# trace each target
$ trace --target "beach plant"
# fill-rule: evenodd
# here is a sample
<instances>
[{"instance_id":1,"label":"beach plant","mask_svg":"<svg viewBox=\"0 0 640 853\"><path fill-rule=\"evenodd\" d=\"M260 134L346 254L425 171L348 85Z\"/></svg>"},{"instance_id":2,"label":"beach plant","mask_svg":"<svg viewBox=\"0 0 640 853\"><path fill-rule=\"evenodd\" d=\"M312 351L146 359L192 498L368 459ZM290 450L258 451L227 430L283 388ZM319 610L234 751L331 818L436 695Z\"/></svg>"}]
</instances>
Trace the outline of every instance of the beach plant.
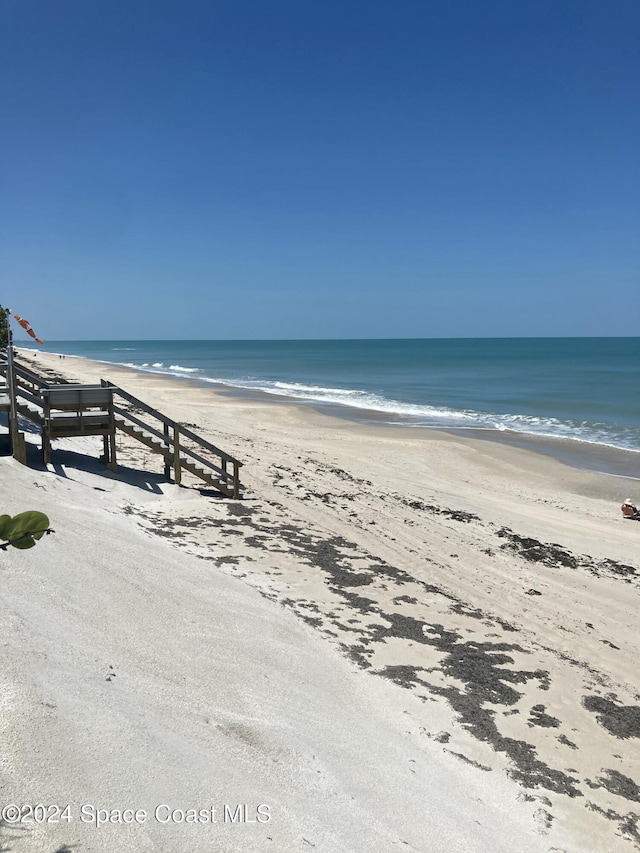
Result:
<instances>
[{"instance_id":1,"label":"beach plant","mask_svg":"<svg viewBox=\"0 0 640 853\"><path fill-rule=\"evenodd\" d=\"M49 526L49 519L44 513L37 511L26 511L14 516L0 515L0 540L0 549L5 550L12 546L22 550L34 547L36 543L43 535L54 532Z\"/></svg>"}]
</instances>

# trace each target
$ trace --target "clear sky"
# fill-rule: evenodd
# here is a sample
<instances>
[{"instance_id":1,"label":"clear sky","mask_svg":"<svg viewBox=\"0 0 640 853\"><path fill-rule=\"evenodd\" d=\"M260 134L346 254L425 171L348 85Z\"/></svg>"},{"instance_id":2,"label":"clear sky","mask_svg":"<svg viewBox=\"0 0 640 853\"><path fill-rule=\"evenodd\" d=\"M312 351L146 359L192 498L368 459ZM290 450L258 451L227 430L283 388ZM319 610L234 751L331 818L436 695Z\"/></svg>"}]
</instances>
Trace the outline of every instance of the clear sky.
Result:
<instances>
[{"instance_id":1,"label":"clear sky","mask_svg":"<svg viewBox=\"0 0 640 853\"><path fill-rule=\"evenodd\" d=\"M209 0L0 0L0 165L0 301L27 317L44 339L416 337L590 335L638 335L640 326L640 3L633 0Z\"/></svg>"}]
</instances>

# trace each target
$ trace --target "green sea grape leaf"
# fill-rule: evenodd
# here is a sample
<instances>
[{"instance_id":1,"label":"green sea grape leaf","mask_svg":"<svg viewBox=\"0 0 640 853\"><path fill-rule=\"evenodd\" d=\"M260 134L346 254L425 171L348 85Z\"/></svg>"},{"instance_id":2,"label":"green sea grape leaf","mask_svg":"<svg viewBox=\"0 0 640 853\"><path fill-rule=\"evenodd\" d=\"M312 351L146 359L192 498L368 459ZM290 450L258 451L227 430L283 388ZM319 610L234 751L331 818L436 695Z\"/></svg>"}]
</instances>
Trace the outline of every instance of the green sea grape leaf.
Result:
<instances>
[{"instance_id":1,"label":"green sea grape leaf","mask_svg":"<svg viewBox=\"0 0 640 853\"><path fill-rule=\"evenodd\" d=\"M49 518L43 513L39 511L27 511L13 517L13 530L18 533L24 533L26 535L32 535L34 539L40 539L49 527Z\"/></svg>"},{"instance_id":2,"label":"green sea grape leaf","mask_svg":"<svg viewBox=\"0 0 640 853\"><path fill-rule=\"evenodd\" d=\"M11 516L4 514L6 515L0 515L0 539L7 540L11 537L8 534L12 521Z\"/></svg>"},{"instance_id":3,"label":"green sea grape leaf","mask_svg":"<svg viewBox=\"0 0 640 853\"><path fill-rule=\"evenodd\" d=\"M12 540L11 545L16 548L22 550L34 547L36 543L34 538L30 535L25 535L24 537L17 539Z\"/></svg>"},{"instance_id":4,"label":"green sea grape leaf","mask_svg":"<svg viewBox=\"0 0 640 853\"><path fill-rule=\"evenodd\" d=\"M42 537L49 527L49 519L44 513L37 511L26 511L11 518L7 516L0 516L0 536L11 543L15 548L24 549L33 547L36 541Z\"/></svg>"}]
</instances>

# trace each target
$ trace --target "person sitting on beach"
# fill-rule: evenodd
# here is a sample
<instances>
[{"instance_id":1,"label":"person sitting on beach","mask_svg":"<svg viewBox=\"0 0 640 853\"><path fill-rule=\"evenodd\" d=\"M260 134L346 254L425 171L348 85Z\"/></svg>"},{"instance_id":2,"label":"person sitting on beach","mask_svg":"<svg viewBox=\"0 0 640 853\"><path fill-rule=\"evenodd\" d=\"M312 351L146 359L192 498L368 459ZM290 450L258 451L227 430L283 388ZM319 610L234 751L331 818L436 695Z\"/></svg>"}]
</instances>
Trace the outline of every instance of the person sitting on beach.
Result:
<instances>
[{"instance_id":1,"label":"person sitting on beach","mask_svg":"<svg viewBox=\"0 0 640 853\"><path fill-rule=\"evenodd\" d=\"M625 518L630 518L636 520L640 520L640 512L636 506L631 502L631 499L626 499L622 505L621 510Z\"/></svg>"}]
</instances>

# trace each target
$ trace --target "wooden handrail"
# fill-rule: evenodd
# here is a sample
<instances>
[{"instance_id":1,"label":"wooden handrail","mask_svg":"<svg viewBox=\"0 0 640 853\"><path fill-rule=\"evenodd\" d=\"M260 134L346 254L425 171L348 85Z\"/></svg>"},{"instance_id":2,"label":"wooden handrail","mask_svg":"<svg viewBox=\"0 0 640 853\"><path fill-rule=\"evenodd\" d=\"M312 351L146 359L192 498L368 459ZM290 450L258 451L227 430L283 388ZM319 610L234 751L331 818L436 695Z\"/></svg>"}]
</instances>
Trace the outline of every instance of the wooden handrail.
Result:
<instances>
[{"instance_id":1,"label":"wooden handrail","mask_svg":"<svg viewBox=\"0 0 640 853\"><path fill-rule=\"evenodd\" d=\"M177 485L181 485L182 475L182 466L179 428L175 427L174 430L174 456L173 460L174 472L174 480Z\"/></svg>"},{"instance_id":2,"label":"wooden handrail","mask_svg":"<svg viewBox=\"0 0 640 853\"><path fill-rule=\"evenodd\" d=\"M118 406L114 406L114 413L125 419L133 422L148 433L156 436L170 449L175 449L175 443L174 438L156 429L145 423L140 419ZM220 479L225 481L232 485L234 477L231 473L216 465L209 459L205 458L189 447L179 442L179 454L190 457L199 462L207 468L211 469L216 472ZM184 433L181 425L178 425L180 434Z\"/></svg>"},{"instance_id":3,"label":"wooden handrail","mask_svg":"<svg viewBox=\"0 0 640 853\"><path fill-rule=\"evenodd\" d=\"M110 382L102 378L101 383L102 387L108 387L112 389L115 394L134 404L135 407L155 417L168 426L175 427L176 423L173 419L169 418L160 412L124 390Z\"/></svg>"},{"instance_id":4,"label":"wooden handrail","mask_svg":"<svg viewBox=\"0 0 640 853\"><path fill-rule=\"evenodd\" d=\"M180 448L180 452L185 455L187 455L209 468L213 469L219 476L222 480L233 482L233 476L197 453L189 448L182 445Z\"/></svg>"},{"instance_id":5,"label":"wooden handrail","mask_svg":"<svg viewBox=\"0 0 640 853\"><path fill-rule=\"evenodd\" d=\"M174 428L179 425L181 435L186 437L228 462L236 463L241 467L243 463L238 460L218 447L209 442L187 427L180 423L175 421L114 384L102 379L100 384L104 387L108 387L112 388L115 394L122 397L132 403L138 408L152 415L166 425ZM126 417L128 413L118 407L118 412ZM141 422L140 426L145 426ZM165 437L158 433L161 437Z\"/></svg>"},{"instance_id":6,"label":"wooden handrail","mask_svg":"<svg viewBox=\"0 0 640 853\"><path fill-rule=\"evenodd\" d=\"M243 464L227 453L196 434L188 428L181 424L180 429L182 434L199 444L211 452L219 456L223 459L229 462L237 462L241 466Z\"/></svg>"},{"instance_id":7,"label":"wooden handrail","mask_svg":"<svg viewBox=\"0 0 640 853\"><path fill-rule=\"evenodd\" d=\"M14 371L17 376L21 376L35 386L42 388L46 388L50 384L38 376L22 366L14 363Z\"/></svg>"},{"instance_id":8,"label":"wooden handrail","mask_svg":"<svg viewBox=\"0 0 640 853\"><path fill-rule=\"evenodd\" d=\"M177 484L181 482L181 456L190 458L200 463L205 469L214 472L218 479L232 489L234 498L240 498L240 487L239 470L242 465L240 461L178 422L175 421L109 381L101 378L101 386L112 390L114 395L128 401L137 409L150 415L160 421L163 425L162 431L151 426L127 410L114 404L113 411L122 418L134 423L147 432L158 437L166 447L173 450L173 458L174 478ZM181 438L186 438L210 453L220 458L222 467L217 465L183 443ZM229 463L233 465L233 474L226 469Z\"/></svg>"},{"instance_id":9,"label":"wooden handrail","mask_svg":"<svg viewBox=\"0 0 640 853\"><path fill-rule=\"evenodd\" d=\"M114 414L120 415L124 418L133 422L146 431L158 437L164 442L167 440L164 434L155 428L147 424L140 419L121 407L114 405L113 408ZM169 444L171 444L173 440L169 439Z\"/></svg>"}]
</instances>

